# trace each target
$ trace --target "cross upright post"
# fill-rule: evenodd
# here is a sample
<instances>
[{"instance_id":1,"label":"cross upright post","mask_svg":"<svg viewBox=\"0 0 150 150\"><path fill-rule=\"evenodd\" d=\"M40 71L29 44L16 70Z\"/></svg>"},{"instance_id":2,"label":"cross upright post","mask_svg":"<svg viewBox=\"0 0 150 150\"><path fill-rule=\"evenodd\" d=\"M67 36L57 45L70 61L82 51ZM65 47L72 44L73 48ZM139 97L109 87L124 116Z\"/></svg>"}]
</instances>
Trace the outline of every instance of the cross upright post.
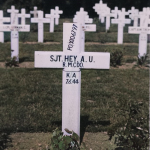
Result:
<instances>
[{"instance_id":1,"label":"cross upright post","mask_svg":"<svg viewBox=\"0 0 150 150\"><path fill-rule=\"evenodd\" d=\"M62 130L66 136L67 134L71 135L65 131L66 128L77 133L80 137L80 106L81 84L81 69L109 69L110 63L110 53L94 52L82 52L80 45L81 33L83 29L81 24L79 23L64 23L63 26L63 53L62 51L58 52L57 51L51 52L49 51L45 52L39 51L35 51L35 64L34 64L36 68L63 68L62 85ZM93 31L93 29L89 27L88 29ZM69 46L69 43L72 44L72 47Z\"/></svg>"},{"instance_id":2,"label":"cross upright post","mask_svg":"<svg viewBox=\"0 0 150 150\"><path fill-rule=\"evenodd\" d=\"M57 13L56 15L54 9L51 9L50 12L50 14L45 14L46 19L47 18L49 18L50 22L49 20L50 23L49 30L49 32L52 32L50 33L54 32L54 20L55 18L59 18L59 15Z\"/></svg>"},{"instance_id":3,"label":"cross upright post","mask_svg":"<svg viewBox=\"0 0 150 150\"><path fill-rule=\"evenodd\" d=\"M18 16L19 10L17 10L16 11L15 6L13 6L12 4L11 9L7 9L7 12L11 14L10 18L11 16L11 24L16 25L14 24L18 24Z\"/></svg>"},{"instance_id":4,"label":"cross upright post","mask_svg":"<svg viewBox=\"0 0 150 150\"><path fill-rule=\"evenodd\" d=\"M14 6L11 6L11 10L9 9L6 11L11 13L11 24L9 25L3 24L5 25L0 25L0 31L11 32L11 56L12 60L14 57L15 61L18 61L19 63L19 32L26 32L30 31L30 25L18 25L18 11L17 9L16 11Z\"/></svg>"},{"instance_id":5,"label":"cross upright post","mask_svg":"<svg viewBox=\"0 0 150 150\"><path fill-rule=\"evenodd\" d=\"M38 11L38 18L31 18L31 22L34 23L38 23L38 42L39 42L43 43L44 31L43 32L44 28L43 23L49 23L50 21L51 20L47 18L43 18L43 11Z\"/></svg>"},{"instance_id":6,"label":"cross upright post","mask_svg":"<svg viewBox=\"0 0 150 150\"><path fill-rule=\"evenodd\" d=\"M59 20L60 16L59 14L63 14L63 11L58 9L60 8L57 6L56 6L54 11L55 17L55 25L58 25L59 24Z\"/></svg>"},{"instance_id":7,"label":"cross upright post","mask_svg":"<svg viewBox=\"0 0 150 150\"><path fill-rule=\"evenodd\" d=\"M26 19L26 18L30 18L30 14L26 14L26 10L23 8L22 7L21 12L22 13L18 14L19 19L20 17L21 19L21 24L24 25L25 25L26 21L25 23Z\"/></svg>"},{"instance_id":8,"label":"cross upright post","mask_svg":"<svg viewBox=\"0 0 150 150\"><path fill-rule=\"evenodd\" d=\"M141 11L139 14L140 22L140 26L138 27L129 27L128 29L128 33L133 34L140 34L139 37L139 44L138 53L138 57L140 58L146 55L147 53L147 38L149 33L150 35L150 26L149 28L150 22L150 12L148 8L144 8L142 13Z\"/></svg>"},{"instance_id":9,"label":"cross upright post","mask_svg":"<svg viewBox=\"0 0 150 150\"><path fill-rule=\"evenodd\" d=\"M124 7L123 9L122 7L122 10L118 10L117 6L114 11L113 9L112 11L113 13L117 13L118 17L117 19L113 19L112 18L111 23L116 24L118 24L118 38L117 43L119 44L123 44L123 29L125 25L126 24L130 24L131 22L131 20L124 17L130 13L128 12L126 12Z\"/></svg>"},{"instance_id":10,"label":"cross upright post","mask_svg":"<svg viewBox=\"0 0 150 150\"><path fill-rule=\"evenodd\" d=\"M130 11L129 9L128 12L130 13L129 18L131 18L133 21L134 28L135 27L139 26L138 25L139 12L137 8L136 10L133 6Z\"/></svg>"},{"instance_id":11,"label":"cross upright post","mask_svg":"<svg viewBox=\"0 0 150 150\"><path fill-rule=\"evenodd\" d=\"M85 52L84 51L85 43L85 31L91 31L87 29L89 28L87 27L91 26L89 27L92 28L96 30L96 25L89 25L86 26L86 23L92 23L93 21L93 19L90 19L87 12L83 10L85 9L82 8L81 7L79 12L76 12L76 14L73 19L73 22L78 23L80 23L82 26L83 30L81 32L81 51Z\"/></svg>"},{"instance_id":12,"label":"cross upright post","mask_svg":"<svg viewBox=\"0 0 150 150\"><path fill-rule=\"evenodd\" d=\"M29 12L31 13L29 14L33 14L33 18L37 18L38 16L38 11L36 6L34 6L34 10Z\"/></svg>"},{"instance_id":13,"label":"cross upright post","mask_svg":"<svg viewBox=\"0 0 150 150\"><path fill-rule=\"evenodd\" d=\"M3 12L4 11L0 10L0 25L3 25L4 22L10 22L10 18L8 17L3 17ZM0 32L0 42L3 43L4 43L4 32Z\"/></svg>"}]
</instances>

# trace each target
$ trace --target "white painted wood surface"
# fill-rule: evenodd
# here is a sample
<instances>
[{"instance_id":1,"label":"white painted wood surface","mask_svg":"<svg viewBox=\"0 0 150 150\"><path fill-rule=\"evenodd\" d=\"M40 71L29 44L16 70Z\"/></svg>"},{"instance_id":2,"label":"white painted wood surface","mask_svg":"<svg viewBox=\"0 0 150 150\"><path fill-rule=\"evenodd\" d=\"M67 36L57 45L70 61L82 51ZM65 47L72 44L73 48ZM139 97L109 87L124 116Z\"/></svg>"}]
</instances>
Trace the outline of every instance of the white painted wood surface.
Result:
<instances>
[{"instance_id":1,"label":"white painted wood surface","mask_svg":"<svg viewBox=\"0 0 150 150\"><path fill-rule=\"evenodd\" d=\"M81 41L82 25L79 23L64 23L63 26L63 52L51 52L49 51L45 52L39 51L35 51L35 67L38 68L63 68L62 85L62 130L66 135L65 128L66 128L72 131L72 130L80 136L80 105L81 85L81 73L80 69L84 68L91 69L109 69L110 63L110 53L104 53L98 52L100 53L90 52L82 52L81 49L80 44L81 46ZM72 47L68 46L71 40Z\"/></svg>"},{"instance_id":2,"label":"white painted wood surface","mask_svg":"<svg viewBox=\"0 0 150 150\"><path fill-rule=\"evenodd\" d=\"M3 25L3 23L8 22L10 22L10 17L3 17L3 12L4 11L0 10L0 25ZM4 32L2 30L0 33L0 42L3 43L4 43Z\"/></svg>"},{"instance_id":3,"label":"white painted wood surface","mask_svg":"<svg viewBox=\"0 0 150 150\"><path fill-rule=\"evenodd\" d=\"M39 42L43 43L44 39L44 28L43 24L45 23L49 23L50 21L51 20L47 18L43 18L43 11L38 11L38 18L31 18L31 22L34 23L38 23L38 42Z\"/></svg>"}]
</instances>

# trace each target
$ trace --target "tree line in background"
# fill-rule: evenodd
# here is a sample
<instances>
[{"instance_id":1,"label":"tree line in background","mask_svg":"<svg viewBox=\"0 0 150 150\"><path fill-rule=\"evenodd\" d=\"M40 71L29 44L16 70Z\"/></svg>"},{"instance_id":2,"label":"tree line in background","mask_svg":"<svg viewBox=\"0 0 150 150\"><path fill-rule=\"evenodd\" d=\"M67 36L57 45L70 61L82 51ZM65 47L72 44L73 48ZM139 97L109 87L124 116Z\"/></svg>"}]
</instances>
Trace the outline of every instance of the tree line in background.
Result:
<instances>
[{"instance_id":1,"label":"tree line in background","mask_svg":"<svg viewBox=\"0 0 150 150\"><path fill-rule=\"evenodd\" d=\"M97 15L92 7L96 4L94 3L99 3L99 0L0 0L0 10L4 10L6 14L6 10L10 8L11 5L15 5L16 9L17 9L25 8L28 14L29 12L29 11L33 9L34 5L38 7L38 10L43 10L45 14L46 13L49 13L51 8L52 9L56 7L54 6L59 6L62 11L63 9L63 15L61 15L61 17L66 18L72 18L78 10L82 7L86 10L84 11L88 11L89 16L93 18L93 17L97 17ZM126 10L131 9L132 5L133 6L141 11L143 7L150 7L150 0L118 0L103 0L103 3L106 3L108 7L112 8L113 10L116 5L119 9L124 8L126 8Z\"/></svg>"}]
</instances>

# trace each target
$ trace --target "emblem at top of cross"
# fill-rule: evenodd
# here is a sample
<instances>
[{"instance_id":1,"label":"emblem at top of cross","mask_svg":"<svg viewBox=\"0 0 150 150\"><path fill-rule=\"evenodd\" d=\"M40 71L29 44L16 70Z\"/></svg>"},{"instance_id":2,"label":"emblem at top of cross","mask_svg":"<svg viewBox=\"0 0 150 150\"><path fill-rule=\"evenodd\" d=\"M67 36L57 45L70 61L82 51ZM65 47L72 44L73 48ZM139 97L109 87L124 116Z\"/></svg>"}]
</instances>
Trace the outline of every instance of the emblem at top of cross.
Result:
<instances>
[{"instance_id":1,"label":"emblem at top of cross","mask_svg":"<svg viewBox=\"0 0 150 150\"><path fill-rule=\"evenodd\" d=\"M80 8L80 11L77 11L76 14L73 19L73 22L82 23L80 24L85 25L87 23L92 23L93 21L93 19L90 19L87 12L83 10L85 9L84 8Z\"/></svg>"},{"instance_id":2,"label":"emblem at top of cross","mask_svg":"<svg viewBox=\"0 0 150 150\"><path fill-rule=\"evenodd\" d=\"M87 12L83 10L85 9L84 8L80 8L80 11L77 11L76 14L73 19L73 22L81 24L82 28L81 35L80 40L81 38L81 51L84 52L85 42L85 32L83 31L96 31L96 25L95 24L91 25L86 24L88 25L85 24L88 23L92 23L93 21L93 19L90 19Z\"/></svg>"},{"instance_id":3,"label":"emblem at top of cross","mask_svg":"<svg viewBox=\"0 0 150 150\"><path fill-rule=\"evenodd\" d=\"M112 17L117 18L117 14L116 13L112 13L111 14L110 9L107 5L108 4L103 4L102 0L100 0L100 2L96 4L95 5L93 8L98 15L99 15L99 19L101 20L101 23L104 23L105 19L106 16L106 29L107 31L110 27L110 17Z\"/></svg>"},{"instance_id":4,"label":"emblem at top of cross","mask_svg":"<svg viewBox=\"0 0 150 150\"><path fill-rule=\"evenodd\" d=\"M101 23L104 23L104 18L107 12L108 14L109 10L109 7L108 9L107 4L105 4L101 1L103 0L100 0L100 2L95 4L95 6L93 8L98 15L99 15L99 19L101 20Z\"/></svg>"}]
</instances>

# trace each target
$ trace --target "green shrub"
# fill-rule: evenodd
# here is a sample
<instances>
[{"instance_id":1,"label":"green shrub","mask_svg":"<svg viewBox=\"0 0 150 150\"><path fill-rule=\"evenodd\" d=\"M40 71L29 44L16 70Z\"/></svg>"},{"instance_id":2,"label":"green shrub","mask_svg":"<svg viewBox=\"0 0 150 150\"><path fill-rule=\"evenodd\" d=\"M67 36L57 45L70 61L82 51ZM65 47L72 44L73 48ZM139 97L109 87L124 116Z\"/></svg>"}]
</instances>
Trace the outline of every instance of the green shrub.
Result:
<instances>
[{"instance_id":1,"label":"green shrub","mask_svg":"<svg viewBox=\"0 0 150 150\"><path fill-rule=\"evenodd\" d=\"M144 65L145 65L146 62L148 57L148 54L143 55L145 56L141 56L139 55L137 56L138 60L137 64L141 66Z\"/></svg>"},{"instance_id":2,"label":"green shrub","mask_svg":"<svg viewBox=\"0 0 150 150\"><path fill-rule=\"evenodd\" d=\"M126 149L135 150L147 150L148 146L149 137L148 130L148 112L147 105L142 102L136 102L128 100L130 101L128 102L121 102L119 106L114 109L115 113L112 120L111 119L112 125L108 132L110 136L110 140L112 136L115 136L115 144L118 144L116 145L121 146Z\"/></svg>"},{"instance_id":3,"label":"green shrub","mask_svg":"<svg viewBox=\"0 0 150 150\"><path fill-rule=\"evenodd\" d=\"M5 66L8 67L9 66L10 67L15 66L13 67L18 67L19 66L19 62L17 60L16 62L16 57L14 57L6 61Z\"/></svg>"},{"instance_id":4,"label":"green shrub","mask_svg":"<svg viewBox=\"0 0 150 150\"><path fill-rule=\"evenodd\" d=\"M110 51L110 65L116 67L117 65L121 65L122 60L123 56L123 54L122 50L112 50L114 51Z\"/></svg>"},{"instance_id":5,"label":"green shrub","mask_svg":"<svg viewBox=\"0 0 150 150\"><path fill-rule=\"evenodd\" d=\"M51 140L50 149L53 150L70 150L70 149L74 150L78 150L80 149L79 147L79 143L78 145L79 138L77 134L72 131L72 132L67 129L65 129L66 132L72 135L69 136L65 135L63 135L63 132L57 129L56 128L53 132L53 134Z\"/></svg>"}]
</instances>

